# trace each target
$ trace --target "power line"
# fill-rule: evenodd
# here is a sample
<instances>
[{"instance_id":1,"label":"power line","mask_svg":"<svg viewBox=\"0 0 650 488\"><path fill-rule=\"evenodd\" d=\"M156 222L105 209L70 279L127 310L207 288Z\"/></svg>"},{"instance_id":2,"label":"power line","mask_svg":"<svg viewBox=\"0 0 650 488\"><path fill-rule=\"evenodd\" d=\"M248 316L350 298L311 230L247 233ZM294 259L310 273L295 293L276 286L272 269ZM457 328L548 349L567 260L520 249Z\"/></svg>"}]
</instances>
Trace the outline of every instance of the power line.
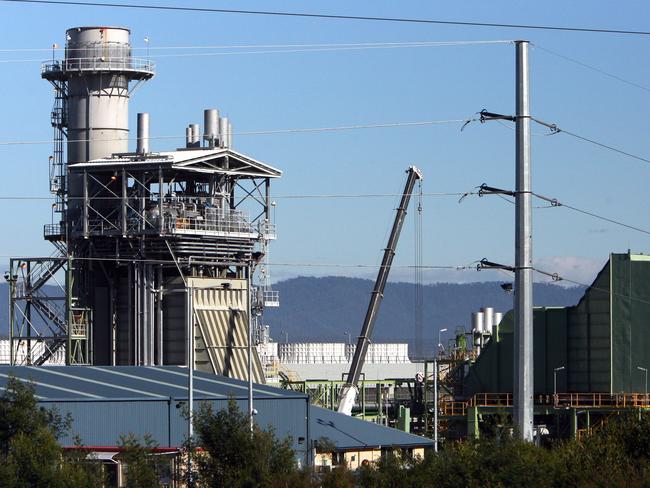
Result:
<instances>
[{"instance_id":1,"label":"power line","mask_svg":"<svg viewBox=\"0 0 650 488\"><path fill-rule=\"evenodd\" d=\"M357 15L323 14L303 12L225 9L202 7L182 7L178 6L117 3L106 3L82 1L83 2L59 0L0 0L7 3L46 4L57 5L115 8L153 10L176 12L213 13L302 18L386 22L432 25L449 25L471 27L505 28L510 29L541 30L571 32L612 34L646 36L650 35L650 31L562 26L484 22L457 21L449 20L367 16Z\"/></svg>"},{"instance_id":2,"label":"power line","mask_svg":"<svg viewBox=\"0 0 650 488\"><path fill-rule=\"evenodd\" d=\"M295 199L335 199L358 198L366 198L403 197L401 193L361 193L357 194L319 194L287 195L273 195L273 200L284 199L290 200ZM15 200L19 201L30 200L54 200L56 196L42 196L6 195L0 196L0 200ZM471 192L423 192L421 195L425 197L453 197L474 195L477 193ZM90 200L121 200L122 197L115 197L108 196L104 197L94 197ZM74 197L68 196L66 200L83 200L85 197Z\"/></svg>"},{"instance_id":3,"label":"power line","mask_svg":"<svg viewBox=\"0 0 650 488\"><path fill-rule=\"evenodd\" d=\"M550 206L540 207L542 208L565 207L574 211L617 225L633 230L650 235L650 230L643 229L614 219L597 214L593 212L576 207L559 201L555 198L550 198L531 191L532 195L544 201L549 202ZM495 195L509 203L514 204L512 200L508 199L503 195L516 196L516 193L511 191L490 187L484 184L479 187L479 191L473 194L480 196L487 195Z\"/></svg>"},{"instance_id":4,"label":"power line","mask_svg":"<svg viewBox=\"0 0 650 488\"><path fill-rule=\"evenodd\" d=\"M540 274L552 277L553 281L564 281L580 286L590 289L602 292L608 294L650 305L650 301L629 295L625 295L614 291L613 290L597 287L592 284L588 284L584 283L564 277L556 273L552 273L542 270L533 267L533 271L534 271Z\"/></svg>"},{"instance_id":5,"label":"power line","mask_svg":"<svg viewBox=\"0 0 650 488\"><path fill-rule=\"evenodd\" d=\"M476 119L465 119L434 120L409 122L401 122L377 124L365 124L327 127L305 128L297 128L234 132L233 135L240 136L265 135L271 135L297 133L333 132L350 130L369 129L424 126L465 123ZM29 145L52 144L52 139L45 140L9 141L0 141L0 146L21 145ZM103 138L99 139L70 139L66 142L88 142L92 141L101 142L115 141L120 140L136 141L137 138ZM165 135L163 136L152 136L148 138L151 140L176 139L185 139L185 135Z\"/></svg>"},{"instance_id":6,"label":"power line","mask_svg":"<svg viewBox=\"0 0 650 488\"><path fill-rule=\"evenodd\" d=\"M649 235L650 235L650 230L643 229L629 224L588 211L580 208L575 207L565 203L561 202L556 199L550 199L541 195L534 193L531 194L543 200L551 202L551 207L565 207L572 210L582 214L590 216L594 218L614 224Z\"/></svg>"},{"instance_id":7,"label":"power line","mask_svg":"<svg viewBox=\"0 0 650 488\"><path fill-rule=\"evenodd\" d=\"M626 79L619 76L583 62L574 58L562 54L536 44L533 44L536 48L555 56L580 66L601 74L623 83L640 89L645 91L650 92L650 88Z\"/></svg>"},{"instance_id":8,"label":"power line","mask_svg":"<svg viewBox=\"0 0 650 488\"><path fill-rule=\"evenodd\" d=\"M226 51L214 53L183 53L155 54L146 57L151 59L175 57L210 56L241 54L255 54L278 53L335 51L340 50L359 50L405 48L433 47L511 44L512 40L483 40L461 41L426 41L404 42L358 43L293 44L239 45L214 45L210 46L202 45L143 47L132 47L131 50L161 51L217 49ZM72 52L79 50L87 50L87 48L54 48L6 48L0 49L0 53L39 52L50 52L54 53L59 51ZM0 60L0 63L25 62L44 62L40 59L14 59ZM227 51L230 49L252 49L252 51Z\"/></svg>"},{"instance_id":9,"label":"power line","mask_svg":"<svg viewBox=\"0 0 650 488\"><path fill-rule=\"evenodd\" d=\"M312 268L360 268L375 269L390 266L382 264L318 263L264 262L266 263L258 263L262 266L293 267ZM159 259L133 258L125 257L121 258L103 257L81 257L73 256L69 258L78 261L92 261L134 263L163 264L175 264L178 262L171 259ZM420 265L418 269L427 270L454 270L458 271L471 270L476 270L475 263L460 265ZM5 255L0 255L3 258L12 258L17 261L24 260L42 259L57 260L67 260L68 256L56 257L48 256L48 257ZM391 264L391 268L413 269L417 267L414 265L407 265Z\"/></svg>"},{"instance_id":10,"label":"power line","mask_svg":"<svg viewBox=\"0 0 650 488\"><path fill-rule=\"evenodd\" d=\"M588 138L560 127L553 123L548 123L535 118L531 116L531 120L550 129L552 134L563 133L583 141L617 153L650 164L650 159L640 156L634 154L607 144L597 141L597 140Z\"/></svg>"}]
</instances>

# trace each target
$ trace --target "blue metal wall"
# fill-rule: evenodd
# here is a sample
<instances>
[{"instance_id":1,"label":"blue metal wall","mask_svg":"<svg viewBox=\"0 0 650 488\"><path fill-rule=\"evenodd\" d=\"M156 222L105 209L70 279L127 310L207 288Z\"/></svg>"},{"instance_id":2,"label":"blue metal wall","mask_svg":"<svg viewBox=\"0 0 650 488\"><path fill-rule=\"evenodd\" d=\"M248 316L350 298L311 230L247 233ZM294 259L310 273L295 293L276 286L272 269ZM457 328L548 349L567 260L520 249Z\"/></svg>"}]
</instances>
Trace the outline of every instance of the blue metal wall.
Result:
<instances>
[{"instance_id":1,"label":"blue metal wall","mask_svg":"<svg viewBox=\"0 0 650 488\"><path fill-rule=\"evenodd\" d=\"M69 413L73 420L71 434L60 441L65 446L73 446L77 435L84 446L119 446L120 435L133 434L142 439L147 433L158 443L159 447L178 447L187 439L187 421L184 414L186 399L171 399L165 400L152 399L134 400L73 400L41 401L40 404L48 408L55 407L64 415ZM307 398L278 398L254 399L254 407L258 412L255 418L257 425L266 430L271 426L278 438L291 437L296 457L305 463L309 452L308 403ZM226 408L228 400L212 400L207 400L215 410ZM247 399L236 399L239 408L245 413L248 408ZM203 400L196 400L194 405L197 410Z\"/></svg>"}]
</instances>

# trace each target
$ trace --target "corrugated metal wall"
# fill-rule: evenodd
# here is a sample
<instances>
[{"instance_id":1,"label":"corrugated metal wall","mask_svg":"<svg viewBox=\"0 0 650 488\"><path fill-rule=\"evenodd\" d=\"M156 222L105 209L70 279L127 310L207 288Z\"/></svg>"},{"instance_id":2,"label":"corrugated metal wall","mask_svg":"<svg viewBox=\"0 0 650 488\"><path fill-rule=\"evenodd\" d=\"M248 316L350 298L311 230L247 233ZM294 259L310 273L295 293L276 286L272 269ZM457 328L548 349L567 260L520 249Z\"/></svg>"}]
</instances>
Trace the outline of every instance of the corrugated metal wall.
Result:
<instances>
[{"instance_id":1,"label":"corrugated metal wall","mask_svg":"<svg viewBox=\"0 0 650 488\"><path fill-rule=\"evenodd\" d=\"M610 264L608 263L598 275L577 306L568 308L568 328L567 332L568 360L567 368L568 382L568 390L572 392L610 392L610 365L611 361L610 340L611 336L610 331L611 326L610 311Z\"/></svg>"},{"instance_id":2,"label":"corrugated metal wall","mask_svg":"<svg viewBox=\"0 0 650 488\"><path fill-rule=\"evenodd\" d=\"M172 399L168 400L136 400L120 401L112 400L70 401L45 401L40 404L47 407L57 407L62 414L70 413L73 421L71 434L60 441L67 446L75 445L75 436L79 436L84 446L118 446L120 435L132 433L140 438L149 433L160 447L178 447L187 439L187 421L185 415L186 399ZM305 462L309 443L308 422L308 398L294 398L281 397L272 399L254 399L254 407L258 412L254 419L257 425L266 430L271 426L278 438L291 437L296 456ZM228 399L207 401L216 410L227 408ZM238 407L245 413L248 409L247 399L237 399ZM195 400L195 408L198 409L203 400Z\"/></svg>"},{"instance_id":3,"label":"corrugated metal wall","mask_svg":"<svg viewBox=\"0 0 650 488\"><path fill-rule=\"evenodd\" d=\"M612 392L632 392L643 393L645 389L645 373L637 368L650 368L650 256L621 254L612 256L612 356Z\"/></svg>"}]
</instances>

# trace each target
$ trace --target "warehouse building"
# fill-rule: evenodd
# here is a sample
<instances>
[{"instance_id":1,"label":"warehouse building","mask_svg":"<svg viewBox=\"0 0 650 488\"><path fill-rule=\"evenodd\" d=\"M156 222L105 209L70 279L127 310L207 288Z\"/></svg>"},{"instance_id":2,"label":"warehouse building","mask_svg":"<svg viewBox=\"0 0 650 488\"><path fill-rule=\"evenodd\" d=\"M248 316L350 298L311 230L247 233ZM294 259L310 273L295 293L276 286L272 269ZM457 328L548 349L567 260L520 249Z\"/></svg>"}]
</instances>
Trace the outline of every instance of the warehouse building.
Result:
<instances>
[{"instance_id":1,"label":"warehouse building","mask_svg":"<svg viewBox=\"0 0 650 488\"><path fill-rule=\"evenodd\" d=\"M7 379L11 376L33 383L39 404L48 408L55 407L64 415L69 413L73 420L71 431L60 441L64 447L73 448L77 437L95 456L108 464L119 464L120 435L133 434L141 439L148 434L158 445L160 453L172 457L176 456L187 437L188 427L186 416L188 377L186 368L175 366L156 367L118 366L84 366L20 367L0 366L0 389L5 390ZM404 449L421 456L424 449L433 446L430 440L311 406L307 394L255 384L253 394L256 423L263 428L271 426L279 438L290 437L298 464L302 466L315 464L314 453L329 460L348 460L354 467L363 459L375 460L389 450ZM235 400L243 412L248 410L248 383L240 380L196 371L194 375L194 407L206 401L216 409L225 408L230 398ZM319 450L319 445L328 448Z\"/></svg>"}]
</instances>

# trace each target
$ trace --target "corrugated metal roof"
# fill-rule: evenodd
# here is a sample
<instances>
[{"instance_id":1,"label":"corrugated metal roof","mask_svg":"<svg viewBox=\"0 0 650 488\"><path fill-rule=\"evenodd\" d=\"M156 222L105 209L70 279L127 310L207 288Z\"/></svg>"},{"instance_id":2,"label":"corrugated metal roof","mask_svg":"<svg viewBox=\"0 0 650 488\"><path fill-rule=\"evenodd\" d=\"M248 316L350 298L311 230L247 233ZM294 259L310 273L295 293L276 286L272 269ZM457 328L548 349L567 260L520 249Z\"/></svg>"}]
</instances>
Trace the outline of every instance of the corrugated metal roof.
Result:
<instances>
[{"instance_id":1,"label":"corrugated metal roof","mask_svg":"<svg viewBox=\"0 0 650 488\"><path fill-rule=\"evenodd\" d=\"M433 447L433 440L407 433L402 431L344 415L334 411L310 405L310 438L317 440L323 438L327 439L331 442L340 450L361 450L374 448L398 446L403 448L424 447Z\"/></svg>"},{"instance_id":2,"label":"corrugated metal roof","mask_svg":"<svg viewBox=\"0 0 650 488\"><path fill-rule=\"evenodd\" d=\"M30 381L35 384L37 398L41 400L82 400L151 399L187 398L187 369L179 366L149 367L127 366L53 366L49 367L11 366L0 366L0 388L4 389L8 377L12 375L22 380ZM242 399L247 398L248 385L245 381L194 371L194 396L196 400L233 398ZM254 384L254 398L306 398L305 394L258 384Z\"/></svg>"}]
</instances>

